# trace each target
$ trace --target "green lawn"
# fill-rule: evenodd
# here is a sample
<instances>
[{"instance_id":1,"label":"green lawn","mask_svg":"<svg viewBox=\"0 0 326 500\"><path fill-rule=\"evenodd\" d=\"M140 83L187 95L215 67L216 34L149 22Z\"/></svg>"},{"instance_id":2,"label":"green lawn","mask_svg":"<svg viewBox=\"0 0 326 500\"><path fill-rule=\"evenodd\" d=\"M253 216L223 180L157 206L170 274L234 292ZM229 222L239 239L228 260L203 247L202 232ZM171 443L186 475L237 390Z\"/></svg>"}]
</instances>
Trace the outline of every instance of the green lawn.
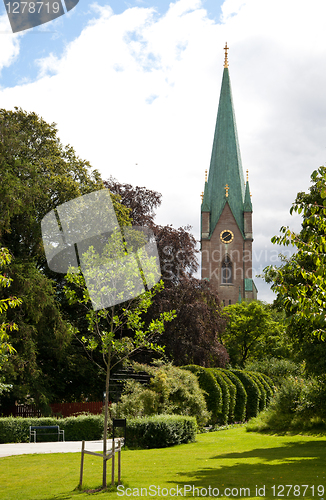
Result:
<instances>
[{"instance_id":1,"label":"green lawn","mask_svg":"<svg viewBox=\"0 0 326 500\"><path fill-rule=\"evenodd\" d=\"M93 497L102 500L121 498L145 498L163 498L181 498L185 484L200 490L194 490L194 497L205 496L205 487L207 495L216 496L219 488L219 498L286 498L325 499L323 488L326 484L326 437L296 435L292 436L276 436L246 432L244 426L227 430L199 435L195 443L163 449L147 450L125 450L122 454L122 474L124 493L112 492L90 494L85 492L74 491L79 479L80 454L29 455L9 457L0 459L0 499L13 500L81 500ZM101 484L101 459L85 455L84 480L89 489L94 489ZM256 494L256 487L261 488L265 485L265 496L261 490L261 496ZM187 496L193 497L192 489ZM230 487L224 496L223 490ZM110 479L110 465L107 472Z\"/></svg>"}]
</instances>

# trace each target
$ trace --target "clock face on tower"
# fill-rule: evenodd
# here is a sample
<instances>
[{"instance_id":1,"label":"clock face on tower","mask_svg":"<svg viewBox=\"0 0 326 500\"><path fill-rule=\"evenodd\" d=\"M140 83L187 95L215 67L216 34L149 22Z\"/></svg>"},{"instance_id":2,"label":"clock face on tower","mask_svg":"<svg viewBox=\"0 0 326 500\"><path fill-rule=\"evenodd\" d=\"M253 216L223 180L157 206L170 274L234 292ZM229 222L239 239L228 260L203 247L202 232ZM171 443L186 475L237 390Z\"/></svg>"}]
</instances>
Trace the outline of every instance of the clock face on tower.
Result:
<instances>
[{"instance_id":1,"label":"clock face on tower","mask_svg":"<svg viewBox=\"0 0 326 500\"><path fill-rule=\"evenodd\" d=\"M229 230L223 230L220 234L220 238L222 242L227 244L232 242L234 238L234 234Z\"/></svg>"}]
</instances>

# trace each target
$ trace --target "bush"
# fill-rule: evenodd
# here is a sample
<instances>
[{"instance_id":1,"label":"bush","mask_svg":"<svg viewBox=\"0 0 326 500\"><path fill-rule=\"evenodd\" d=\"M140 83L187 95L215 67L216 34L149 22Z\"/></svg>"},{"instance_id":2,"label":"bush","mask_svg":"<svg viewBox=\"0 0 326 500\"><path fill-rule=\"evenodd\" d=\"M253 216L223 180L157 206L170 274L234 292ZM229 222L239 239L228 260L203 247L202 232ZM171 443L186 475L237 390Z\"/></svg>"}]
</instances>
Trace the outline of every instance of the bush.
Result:
<instances>
[{"instance_id":1,"label":"bush","mask_svg":"<svg viewBox=\"0 0 326 500\"><path fill-rule=\"evenodd\" d=\"M221 374L217 368L207 368L208 371L213 374L222 390L222 410L218 413L217 417L217 421L219 424L226 425L228 421L230 406L230 393L228 385Z\"/></svg>"},{"instance_id":2,"label":"bush","mask_svg":"<svg viewBox=\"0 0 326 500\"><path fill-rule=\"evenodd\" d=\"M313 429L316 424L325 426L325 420L326 388L324 380L296 378L291 376L283 382L282 386L276 390L275 395L271 403L270 407L257 418L252 421L248 429L255 431L271 430L275 431L298 430L306 430Z\"/></svg>"},{"instance_id":3,"label":"bush","mask_svg":"<svg viewBox=\"0 0 326 500\"><path fill-rule=\"evenodd\" d=\"M176 415L156 415L156 416L132 419L127 422L127 429L126 440L128 448L161 448L195 441L197 427L195 418L191 417Z\"/></svg>"},{"instance_id":4,"label":"bush","mask_svg":"<svg viewBox=\"0 0 326 500\"><path fill-rule=\"evenodd\" d=\"M104 422L104 417L101 415L81 415L74 417L69 417L59 420L57 425L65 431L65 440L69 441L94 440L98 440L103 438Z\"/></svg>"},{"instance_id":5,"label":"bush","mask_svg":"<svg viewBox=\"0 0 326 500\"><path fill-rule=\"evenodd\" d=\"M267 376L261 373L257 372L255 372L265 389L266 393L266 407L269 405L274 395L274 386L272 380Z\"/></svg>"},{"instance_id":6,"label":"bush","mask_svg":"<svg viewBox=\"0 0 326 500\"><path fill-rule=\"evenodd\" d=\"M220 369L219 368L219 372L224 379L228 386L230 396L229 409L228 419L228 423L232 423L234 420L234 413L236 401L236 395L237 393L235 384L234 384L225 372L224 370Z\"/></svg>"},{"instance_id":7,"label":"bush","mask_svg":"<svg viewBox=\"0 0 326 500\"><path fill-rule=\"evenodd\" d=\"M120 401L116 404L112 404L111 411L112 417L126 418L131 417L135 418L159 414L176 414L192 416L196 417L199 426L204 426L210 417L203 392L199 386L197 378L194 374L189 371L175 367L169 364L157 367L145 365L135 364L135 369L147 372L152 376L149 385L146 387L134 381L128 381L125 385Z\"/></svg>"},{"instance_id":8,"label":"bush","mask_svg":"<svg viewBox=\"0 0 326 500\"><path fill-rule=\"evenodd\" d=\"M0 443L16 443L29 442L29 426L42 426L59 425L59 427L65 431L65 440L69 441L90 440L98 440L102 438L104 421L103 416L99 415L81 415L77 417L70 417L59 419L53 417L35 418L9 417L0 418Z\"/></svg>"},{"instance_id":9,"label":"bush","mask_svg":"<svg viewBox=\"0 0 326 500\"><path fill-rule=\"evenodd\" d=\"M218 416L222 409L222 391L215 378L213 374L207 370L207 369L197 365L188 365L181 368L190 371L196 375L200 387L203 392L206 402L208 411L211 412L211 418L210 422L214 425L217 421Z\"/></svg>"},{"instance_id":10,"label":"bush","mask_svg":"<svg viewBox=\"0 0 326 500\"><path fill-rule=\"evenodd\" d=\"M236 401L234 411L234 422L242 422L245 420L246 410L247 398L247 394L243 384L239 378L234 373L229 370L223 370L236 387Z\"/></svg>"},{"instance_id":11,"label":"bush","mask_svg":"<svg viewBox=\"0 0 326 500\"><path fill-rule=\"evenodd\" d=\"M271 358L266 360L258 361L254 361L246 364L245 369L249 371L257 371L268 376L273 381L273 385L282 385L284 379L288 378L290 376L300 376L302 373L302 367L294 362L288 359L283 359Z\"/></svg>"},{"instance_id":12,"label":"bush","mask_svg":"<svg viewBox=\"0 0 326 500\"><path fill-rule=\"evenodd\" d=\"M250 374L250 375L256 383L258 387L259 391L259 411L263 411L266 407L267 394L264 386L259 377L257 372L246 372Z\"/></svg>"},{"instance_id":13,"label":"bush","mask_svg":"<svg viewBox=\"0 0 326 500\"><path fill-rule=\"evenodd\" d=\"M240 379L244 386L247 394L246 419L248 420L253 417L257 416L259 410L259 406L260 392L257 384L250 375L250 374L242 370L238 370L232 369L231 371Z\"/></svg>"}]
</instances>

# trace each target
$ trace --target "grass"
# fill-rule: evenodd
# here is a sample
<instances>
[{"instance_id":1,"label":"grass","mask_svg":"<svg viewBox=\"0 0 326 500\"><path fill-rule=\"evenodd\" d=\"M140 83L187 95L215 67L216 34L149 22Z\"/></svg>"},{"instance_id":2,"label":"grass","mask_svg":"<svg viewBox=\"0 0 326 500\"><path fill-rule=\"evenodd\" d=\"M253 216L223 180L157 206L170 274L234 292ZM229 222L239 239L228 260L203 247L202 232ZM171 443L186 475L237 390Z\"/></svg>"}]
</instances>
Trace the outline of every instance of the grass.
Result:
<instances>
[{"instance_id":1,"label":"grass","mask_svg":"<svg viewBox=\"0 0 326 500\"><path fill-rule=\"evenodd\" d=\"M252 499L264 498L313 499L325 499L321 489L316 489L320 485L326 486L326 437L297 435L269 435L247 432L242 425L236 428L198 435L196 442L171 448L148 450L125 450L122 454L122 472L123 486L131 488L128 492L129 496L116 492L98 492L92 493L75 491L79 478L80 454L57 454L13 456L0 459L0 500L81 500L93 498L100 500L144 497L147 490L147 498L175 498L176 490L168 494L169 489L179 487L179 499L185 485L190 485L198 489L207 488L207 494L216 495L217 491L212 488L219 488L219 499L244 497ZM101 459L87 455L85 459L84 474L84 486L89 490L95 490L101 482ZM283 492L279 485L309 485L293 492L286 487ZM265 493L260 489L261 497L256 492L256 486L261 489L265 484ZM228 497L222 494L225 488L230 488ZM242 490L239 488L249 488L250 492ZM107 472L110 479L110 464Z\"/></svg>"}]
</instances>

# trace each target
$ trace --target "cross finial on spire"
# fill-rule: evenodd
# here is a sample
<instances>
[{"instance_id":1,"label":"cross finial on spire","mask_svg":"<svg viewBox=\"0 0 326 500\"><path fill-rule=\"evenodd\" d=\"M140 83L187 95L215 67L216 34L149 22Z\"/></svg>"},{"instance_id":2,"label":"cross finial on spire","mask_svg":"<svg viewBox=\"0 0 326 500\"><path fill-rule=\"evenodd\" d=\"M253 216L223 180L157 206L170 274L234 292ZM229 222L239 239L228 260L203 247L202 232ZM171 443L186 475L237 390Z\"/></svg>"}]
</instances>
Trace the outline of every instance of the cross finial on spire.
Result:
<instances>
[{"instance_id":1,"label":"cross finial on spire","mask_svg":"<svg viewBox=\"0 0 326 500\"><path fill-rule=\"evenodd\" d=\"M205 171L205 182L207 182L207 168Z\"/></svg>"},{"instance_id":2,"label":"cross finial on spire","mask_svg":"<svg viewBox=\"0 0 326 500\"><path fill-rule=\"evenodd\" d=\"M224 188L226 192L226 197L228 197L228 195L229 187L227 183L225 187L226 188Z\"/></svg>"},{"instance_id":3,"label":"cross finial on spire","mask_svg":"<svg viewBox=\"0 0 326 500\"><path fill-rule=\"evenodd\" d=\"M204 192L202 192L201 195L202 202L203 202Z\"/></svg>"},{"instance_id":4,"label":"cross finial on spire","mask_svg":"<svg viewBox=\"0 0 326 500\"><path fill-rule=\"evenodd\" d=\"M230 49L227 47L227 43L226 43L224 48L225 52L224 68L228 68L228 56L227 51Z\"/></svg>"},{"instance_id":5,"label":"cross finial on spire","mask_svg":"<svg viewBox=\"0 0 326 500\"><path fill-rule=\"evenodd\" d=\"M249 176L249 172L247 168L246 173L246 180L248 183Z\"/></svg>"}]
</instances>

